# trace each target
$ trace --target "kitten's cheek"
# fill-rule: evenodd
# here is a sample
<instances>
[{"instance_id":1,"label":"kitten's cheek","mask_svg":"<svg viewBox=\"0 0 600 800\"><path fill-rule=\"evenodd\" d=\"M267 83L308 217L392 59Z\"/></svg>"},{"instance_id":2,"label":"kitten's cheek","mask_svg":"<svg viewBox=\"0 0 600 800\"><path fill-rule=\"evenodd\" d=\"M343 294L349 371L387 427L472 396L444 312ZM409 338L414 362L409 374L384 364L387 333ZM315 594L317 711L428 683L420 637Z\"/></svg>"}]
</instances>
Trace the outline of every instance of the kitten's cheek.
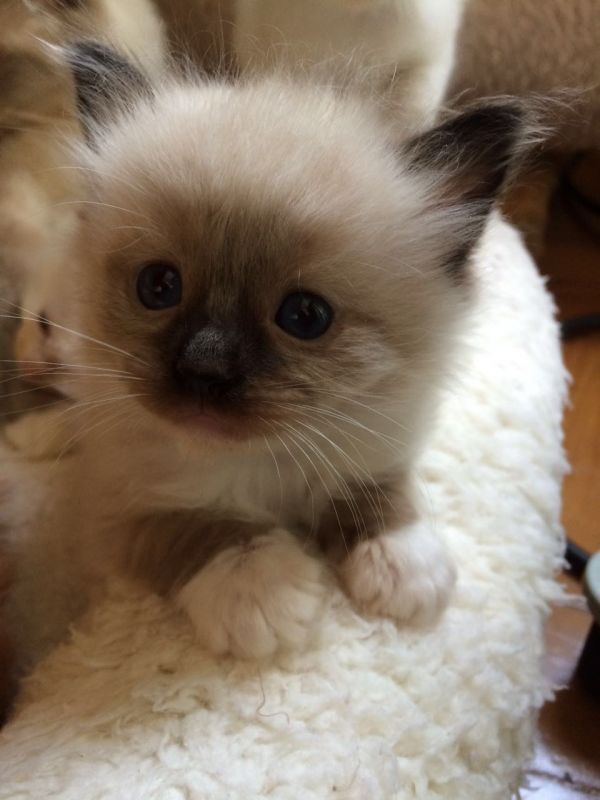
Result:
<instances>
[{"instance_id":1,"label":"kitten's cheek","mask_svg":"<svg viewBox=\"0 0 600 800\"><path fill-rule=\"evenodd\" d=\"M423 520L419 520L394 533L381 535L358 544L342 564L340 568L340 577L348 594L359 609L365 613L393 618L396 622L426 626L434 623L448 604L456 579L456 570L443 544Z\"/></svg>"},{"instance_id":2,"label":"kitten's cheek","mask_svg":"<svg viewBox=\"0 0 600 800\"><path fill-rule=\"evenodd\" d=\"M228 548L216 556L178 592L175 602L187 612L202 643L215 655L231 654L244 659L263 659L281 649L296 650L306 646L314 632L315 621L322 607L326 592L323 564L305 553L293 536L285 530L276 529L244 546Z\"/></svg>"}]
</instances>

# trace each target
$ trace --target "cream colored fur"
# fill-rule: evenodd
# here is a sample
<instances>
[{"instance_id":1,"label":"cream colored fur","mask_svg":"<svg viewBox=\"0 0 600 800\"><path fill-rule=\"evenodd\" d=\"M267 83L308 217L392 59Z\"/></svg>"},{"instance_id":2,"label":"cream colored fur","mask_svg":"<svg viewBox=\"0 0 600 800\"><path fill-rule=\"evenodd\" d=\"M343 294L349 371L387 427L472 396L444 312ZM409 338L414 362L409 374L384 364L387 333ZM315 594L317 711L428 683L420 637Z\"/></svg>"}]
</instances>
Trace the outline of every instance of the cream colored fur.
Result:
<instances>
[{"instance_id":1,"label":"cream colored fur","mask_svg":"<svg viewBox=\"0 0 600 800\"><path fill-rule=\"evenodd\" d=\"M471 182L478 188L513 153L494 149L506 134L516 148L521 126L489 133L475 117L457 161L440 150L399 149L390 129L364 101L280 77L238 83L168 84L141 98L113 124L100 128L80 154L93 199L81 232L79 257L68 264L55 288L62 302L61 325L53 333L79 404L56 414L67 430L59 459L51 459L40 512L38 558L46 548L67 562L67 584L92 584L116 573L127 555L136 518L182 511L197 512L197 542L214 519L262 526L261 546L234 543L214 557L182 589L175 583L173 596L188 612L206 645L256 657L308 638L317 612L319 566L312 542L330 502L356 503L355 524L370 509L360 490L360 481L402 487L411 477L415 458L430 427L440 385L445 381L469 296L468 267L451 274L448 263L475 243L489 209L489 198L480 205L468 200ZM198 424L157 379L165 368L159 339L168 345L172 323L208 293L209 313L226 314L236 296L258 320L271 348L287 367L249 381L248 400L255 410L239 424L240 440L219 437L199 417ZM379 544L343 552L339 566L343 583L362 611L387 615L399 621L430 620L446 606L455 572L424 520L404 530L396 495L383 490L379 502L396 510L389 523L375 507L372 526L358 531L362 536L388 535ZM337 309L332 335L303 346L276 327L273 317L285 292L300 285L327 296ZM180 268L185 289L183 308L151 313L138 300L134 287L140 267L166 251ZM61 606L54 620L28 601L27 570L12 605L13 629L30 662L71 622ZM274 573L275 555L291 569ZM346 495L352 482L359 486L354 499ZM27 625L41 626L38 637Z\"/></svg>"},{"instance_id":2,"label":"cream colored fur","mask_svg":"<svg viewBox=\"0 0 600 800\"><path fill-rule=\"evenodd\" d=\"M267 658L280 649L302 649L314 638L316 617L325 609L326 589L323 564L305 553L293 536L284 529L274 529L271 533L255 538L249 553L232 547L223 551L189 581L177 595L176 602L185 611L192 622L200 642L216 655L232 654L244 658Z\"/></svg>"},{"instance_id":3,"label":"cream colored fur","mask_svg":"<svg viewBox=\"0 0 600 800\"><path fill-rule=\"evenodd\" d=\"M236 0L233 34L234 53L243 69L269 69L274 64L286 64L293 69L300 69L325 60L330 72L341 65L347 69L349 57L354 60L367 86L380 92L387 85L399 132L416 131L431 124L440 105L454 64L455 40L466 0L314 0Z\"/></svg>"}]
</instances>

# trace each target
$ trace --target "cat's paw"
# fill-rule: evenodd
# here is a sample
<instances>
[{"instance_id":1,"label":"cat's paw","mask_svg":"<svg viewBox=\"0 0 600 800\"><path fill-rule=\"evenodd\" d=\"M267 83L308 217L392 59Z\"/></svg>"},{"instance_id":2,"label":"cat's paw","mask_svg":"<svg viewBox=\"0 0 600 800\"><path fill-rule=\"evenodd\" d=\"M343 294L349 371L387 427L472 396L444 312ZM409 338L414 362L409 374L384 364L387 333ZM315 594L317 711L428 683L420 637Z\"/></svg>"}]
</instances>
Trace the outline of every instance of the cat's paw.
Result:
<instances>
[{"instance_id":1,"label":"cat's paw","mask_svg":"<svg viewBox=\"0 0 600 800\"><path fill-rule=\"evenodd\" d=\"M283 530L275 530L256 538L246 545L228 548L216 556L179 591L176 600L190 617L200 639L211 652L218 655L231 654L243 658L258 659L268 657L279 649L299 649L306 644L323 601L325 589L323 567L320 562L306 554L292 535Z\"/></svg>"},{"instance_id":2,"label":"cat's paw","mask_svg":"<svg viewBox=\"0 0 600 800\"><path fill-rule=\"evenodd\" d=\"M382 535L359 543L346 558L340 568L340 576L347 593L361 611L370 614L389 617L400 623L423 625L432 624L447 605L456 579L455 568L443 545L423 521L418 521L397 532Z\"/></svg>"}]
</instances>

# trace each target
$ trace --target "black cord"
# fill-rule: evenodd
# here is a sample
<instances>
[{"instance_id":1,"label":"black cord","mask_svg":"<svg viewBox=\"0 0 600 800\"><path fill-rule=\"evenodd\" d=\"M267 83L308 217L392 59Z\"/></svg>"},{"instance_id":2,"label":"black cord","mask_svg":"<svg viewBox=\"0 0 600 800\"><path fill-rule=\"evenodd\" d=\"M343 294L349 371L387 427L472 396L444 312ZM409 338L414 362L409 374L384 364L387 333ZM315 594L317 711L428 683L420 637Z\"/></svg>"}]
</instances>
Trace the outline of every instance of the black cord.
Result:
<instances>
[{"instance_id":1,"label":"black cord","mask_svg":"<svg viewBox=\"0 0 600 800\"><path fill-rule=\"evenodd\" d=\"M580 336L600 331L600 313L590 313L565 320L561 322L561 338L566 341Z\"/></svg>"},{"instance_id":2,"label":"black cord","mask_svg":"<svg viewBox=\"0 0 600 800\"><path fill-rule=\"evenodd\" d=\"M567 562L570 568L570 574L577 578L581 578L585 570L589 557L589 553L588 553L568 538L565 556Z\"/></svg>"},{"instance_id":3,"label":"black cord","mask_svg":"<svg viewBox=\"0 0 600 800\"><path fill-rule=\"evenodd\" d=\"M588 196L579 189L573 181L573 174L582 161L585 157L586 153L577 153L562 174L560 182L560 192L565 196L568 201L573 202L582 207L589 213L600 216L600 202Z\"/></svg>"},{"instance_id":4,"label":"black cord","mask_svg":"<svg viewBox=\"0 0 600 800\"><path fill-rule=\"evenodd\" d=\"M574 178L575 172L587 155L583 152L575 154L560 176L559 191L565 207L580 226L591 236L596 239L599 235L598 222L600 218L600 201L584 193L576 184Z\"/></svg>"},{"instance_id":5,"label":"black cord","mask_svg":"<svg viewBox=\"0 0 600 800\"><path fill-rule=\"evenodd\" d=\"M575 185L573 177L576 170L584 159L586 154L581 152L575 154L562 174L560 182L560 192L567 208L576 219L580 225L593 234L597 235L597 231L590 231L590 224L582 214L582 210L586 214L600 217L600 202L586 195ZM561 336L564 341L600 331L600 312L581 315L561 322Z\"/></svg>"}]
</instances>

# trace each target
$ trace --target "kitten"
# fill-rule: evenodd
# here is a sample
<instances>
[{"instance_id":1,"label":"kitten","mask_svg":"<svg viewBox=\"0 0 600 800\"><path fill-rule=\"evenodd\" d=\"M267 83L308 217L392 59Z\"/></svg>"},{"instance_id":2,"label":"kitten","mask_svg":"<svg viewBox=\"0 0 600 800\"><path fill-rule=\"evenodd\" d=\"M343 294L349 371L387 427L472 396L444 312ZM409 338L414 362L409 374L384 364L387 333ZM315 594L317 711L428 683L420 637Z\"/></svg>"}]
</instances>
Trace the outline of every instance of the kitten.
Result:
<instances>
[{"instance_id":1,"label":"kitten","mask_svg":"<svg viewBox=\"0 0 600 800\"><path fill-rule=\"evenodd\" d=\"M236 0L232 33L233 52L242 69L269 69L274 64L286 64L292 70L327 61L329 70L340 61L347 68L348 56L353 57L369 89L381 91L386 85L394 108L394 120L399 129L417 132L433 123L445 93L455 60L455 44L466 0L365 0L257 0Z\"/></svg>"},{"instance_id":2,"label":"kitten","mask_svg":"<svg viewBox=\"0 0 600 800\"><path fill-rule=\"evenodd\" d=\"M225 83L217 81L153 84L137 68L98 44L85 43L69 51L87 143L77 155L91 192L76 260L65 265L56 287L63 300L64 328L55 331L77 387L73 413L61 416L71 451L48 471L42 511L34 528L36 547L23 556L21 571L51 580L54 569L85 585L117 571L141 581L185 609L201 640L212 652L260 659L283 647L302 647L314 630L332 571L359 610L403 622L432 622L446 604L454 582L455 569L428 521L419 514L412 485L414 464L432 420L439 389L474 288L468 259L521 145L525 128L522 110L508 103L476 107L401 146L365 99L280 76ZM32 616L28 601L48 608L37 588L23 589L18 579L12 620ZM43 635L67 625L62 609L54 622L44 619Z\"/></svg>"}]
</instances>

